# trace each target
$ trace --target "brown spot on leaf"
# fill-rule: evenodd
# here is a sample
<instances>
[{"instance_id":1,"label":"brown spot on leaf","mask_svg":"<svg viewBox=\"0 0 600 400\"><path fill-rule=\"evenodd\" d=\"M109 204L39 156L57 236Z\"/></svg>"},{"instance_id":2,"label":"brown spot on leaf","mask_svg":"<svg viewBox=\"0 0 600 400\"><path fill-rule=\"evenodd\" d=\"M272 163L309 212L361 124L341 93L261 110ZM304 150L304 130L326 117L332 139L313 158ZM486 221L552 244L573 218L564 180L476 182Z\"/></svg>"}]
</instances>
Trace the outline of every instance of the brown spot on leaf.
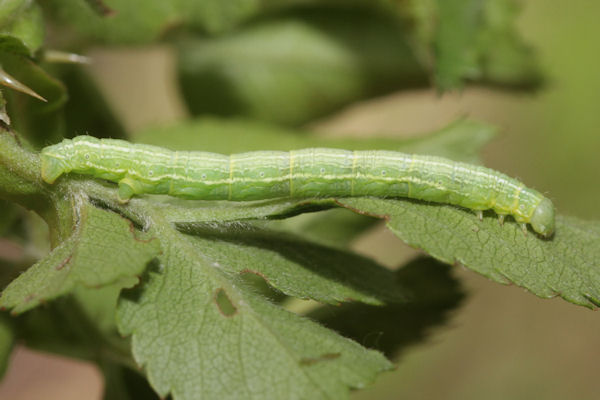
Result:
<instances>
[{"instance_id":1,"label":"brown spot on leaf","mask_svg":"<svg viewBox=\"0 0 600 400\"><path fill-rule=\"evenodd\" d=\"M71 261L72 255L72 254L64 260L58 265L54 268L58 271L62 269Z\"/></svg>"},{"instance_id":2,"label":"brown spot on leaf","mask_svg":"<svg viewBox=\"0 0 600 400\"><path fill-rule=\"evenodd\" d=\"M129 223L129 230L133 237L135 241L143 243L148 243L156 239L155 237L152 237L148 239L143 239L138 237L136 232L137 232L134 222L129 219L124 217L122 215L118 215Z\"/></svg>"},{"instance_id":3,"label":"brown spot on leaf","mask_svg":"<svg viewBox=\"0 0 600 400\"><path fill-rule=\"evenodd\" d=\"M220 288L215 291L214 301L218 308L220 313L226 317L231 317L237 313L237 309L223 288Z\"/></svg>"},{"instance_id":4,"label":"brown spot on leaf","mask_svg":"<svg viewBox=\"0 0 600 400\"><path fill-rule=\"evenodd\" d=\"M378 214L365 211L348 205L337 199L334 199L334 202L341 207L345 208L349 210L358 214L376 218L385 220L385 221L389 222L390 220L390 216L386 214Z\"/></svg>"},{"instance_id":5,"label":"brown spot on leaf","mask_svg":"<svg viewBox=\"0 0 600 400\"><path fill-rule=\"evenodd\" d=\"M341 353L326 353L322 355L321 356L312 358L308 357L306 358L302 358L300 361L300 365L305 366L310 366L320 362L327 361L335 360L341 356Z\"/></svg>"},{"instance_id":6,"label":"brown spot on leaf","mask_svg":"<svg viewBox=\"0 0 600 400\"><path fill-rule=\"evenodd\" d=\"M239 275L248 274L253 274L258 276L263 279L267 282L269 282L269 279L263 274L261 272L250 269L244 269L239 272L241 274Z\"/></svg>"},{"instance_id":7,"label":"brown spot on leaf","mask_svg":"<svg viewBox=\"0 0 600 400\"><path fill-rule=\"evenodd\" d=\"M36 295L34 294L29 294L24 300L25 304L26 303L30 302L36 298Z\"/></svg>"},{"instance_id":8,"label":"brown spot on leaf","mask_svg":"<svg viewBox=\"0 0 600 400\"><path fill-rule=\"evenodd\" d=\"M111 8L105 4L106 3L102 0L87 0L87 1L90 6L95 12L101 16L106 17L110 17L116 15L116 11Z\"/></svg>"}]
</instances>

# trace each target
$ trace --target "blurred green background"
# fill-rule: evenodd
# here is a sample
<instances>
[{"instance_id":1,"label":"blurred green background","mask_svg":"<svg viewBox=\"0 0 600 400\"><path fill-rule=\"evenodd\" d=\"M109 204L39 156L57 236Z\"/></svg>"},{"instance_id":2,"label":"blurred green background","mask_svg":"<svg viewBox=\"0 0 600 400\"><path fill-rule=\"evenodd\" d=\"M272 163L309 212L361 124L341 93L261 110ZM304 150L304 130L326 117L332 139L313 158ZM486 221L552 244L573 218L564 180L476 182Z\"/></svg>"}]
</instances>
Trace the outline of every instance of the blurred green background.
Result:
<instances>
[{"instance_id":1,"label":"blurred green background","mask_svg":"<svg viewBox=\"0 0 600 400\"><path fill-rule=\"evenodd\" d=\"M600 218L598 203L600 196L600 111L600 82L598 49L600 2L581 0L566 2L555 0L533 0L522 3L523 11L518 21L520 30L537 51L548 79L546 86L537 93L518 93L490 88L469 86L460 93L440 95L433 90L410 90L354 105L331 117L312 123L310 127L330 135L395 134L416 134L440 127L457 117L464 115L500 126L500 134L484 151L486 165L517 177L545 193L554 200L560 213L585 218ZM464 305L456 311L449 325L432 331L429 340L401 354L397 370L381 377L374 386L354 394L354 399L593 399L598 397L600 386L595 370L600 351L595 345L600 326L597 313L557 300L541 300L516 287L505 287L491 282L458 266L454 272L470 293ZM174 53L166 45L144 48L96 49L91 55L96 61L89 69L126 127L132 130L181 118L186 114L176 86ZM22 364L42 365L37 356L20 351L0 390L0 398L22 399L45 398L75 399L100 398L99 375L92 371L81 376L81 368L58 366L74 379L48 379L47 370L30 369L24 373ZM397 266L412 253L383 228L378 227L357 242L355 248L391 266Z\"/></svg>"}]
</instances>

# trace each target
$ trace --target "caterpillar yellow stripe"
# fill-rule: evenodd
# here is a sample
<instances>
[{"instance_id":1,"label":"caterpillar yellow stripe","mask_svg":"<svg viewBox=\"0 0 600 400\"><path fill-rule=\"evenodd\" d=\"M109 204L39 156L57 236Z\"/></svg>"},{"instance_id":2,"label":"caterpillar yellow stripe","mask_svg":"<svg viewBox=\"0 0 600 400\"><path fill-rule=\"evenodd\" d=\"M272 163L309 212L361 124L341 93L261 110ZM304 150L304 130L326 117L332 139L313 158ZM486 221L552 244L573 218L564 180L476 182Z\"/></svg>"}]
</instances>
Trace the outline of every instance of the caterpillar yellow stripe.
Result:
<instances>
[{"instance_id":1,"label":"caterpillar yellow stripe","mask_svg":"<svg viewBox=\"0 0 600 400\"><path fill-rule=\"evenodd\" d=\"M553 203L537 191L512 178L491 169L432 156L413 155L389 151L351 151L336 149L314 148L286 152L274 151L259 151L228 155L205 152L173 151L159 147L111 139L99 139L88 136L79 136L45 148L41 152L42 167L41 174L45 182L52 183L62 174L71 172L89 175L118 183L120 200L126 202L133 196L139 194L161 194L194 199L244 201L285 197L298 198L368 196L387 198L405 197L427 201L456 205L477 211L492 209L503 219L505 215L511 215L523 226L530 224L535 232L547 237L553 234L555 226L555 213Z\"/></svg>"}]
</instances>

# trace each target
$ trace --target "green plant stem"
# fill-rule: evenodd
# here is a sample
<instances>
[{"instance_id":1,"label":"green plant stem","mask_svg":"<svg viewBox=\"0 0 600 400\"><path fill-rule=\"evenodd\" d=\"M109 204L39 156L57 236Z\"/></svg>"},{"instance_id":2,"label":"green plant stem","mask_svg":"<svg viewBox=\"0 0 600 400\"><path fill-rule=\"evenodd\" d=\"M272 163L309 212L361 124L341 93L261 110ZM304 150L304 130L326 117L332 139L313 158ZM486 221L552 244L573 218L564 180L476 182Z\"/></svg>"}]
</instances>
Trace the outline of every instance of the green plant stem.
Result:
<instances>
[{"instance_id":1,"label":"green plant stem","mask_svg":"<svg viewBox=\"0 0 600 400\"><path fill-rule=\"evenodd\" d=\"M0 132L0 197L18 204L39 214L48 224L50 228L50 237L53 247L69 236L74 222L72 202L59 201L59 197L64 194L62 190L52 191L48 190L40 176L40 161L37 153L29 149L32 147L20 137L11 131L2 128Z\"/></svg>"}]
</instances>

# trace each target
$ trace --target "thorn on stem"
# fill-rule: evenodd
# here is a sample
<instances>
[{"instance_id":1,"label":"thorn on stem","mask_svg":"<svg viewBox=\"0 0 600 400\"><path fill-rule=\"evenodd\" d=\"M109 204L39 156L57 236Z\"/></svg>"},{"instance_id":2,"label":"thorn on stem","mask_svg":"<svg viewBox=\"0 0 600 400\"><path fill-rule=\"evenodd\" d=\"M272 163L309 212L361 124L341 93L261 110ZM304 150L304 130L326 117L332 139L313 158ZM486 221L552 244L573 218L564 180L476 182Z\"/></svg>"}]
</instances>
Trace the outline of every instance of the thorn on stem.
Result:
<instances>
[{"instance_id":1,"label":"thorn on stem","mask_svg":"<svg viewBox=\"0 0 600 400\"><path fill-rule=\"evenodd\" d=\"M38 94L30 88L17 80L6 72L1 66L0 69L0 84L29 95L42 101L47 102L47 100Z\"/></svg>"},{"instance_id":2,"label":"thorn on stem","mask_svg":"<svg viewBox=\"0 0 600 400\"><path fill-rule=\"evenodd\" d=\"M46 62L57 63L83 64L91 64L92 61L90 57L85 56L73 53L66 52L55 50L46 50L43 54L44 59Z\"/></svg>"}]
</instances>

